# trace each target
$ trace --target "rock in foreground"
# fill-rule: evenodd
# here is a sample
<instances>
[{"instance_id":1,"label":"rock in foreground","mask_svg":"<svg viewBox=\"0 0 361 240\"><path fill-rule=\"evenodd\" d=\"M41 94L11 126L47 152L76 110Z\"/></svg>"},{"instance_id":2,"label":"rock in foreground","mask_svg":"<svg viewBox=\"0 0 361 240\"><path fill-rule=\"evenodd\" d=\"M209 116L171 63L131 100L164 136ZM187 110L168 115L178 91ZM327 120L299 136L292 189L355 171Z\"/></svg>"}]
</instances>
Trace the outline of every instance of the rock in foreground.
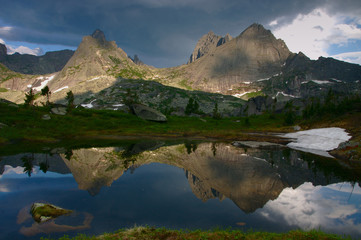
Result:
<instances>
[{"instance_id":1,"label":"rock in foreground","mask_svg":"<svg viewBox=\"0 0 361 240\"><path fill-rule=\"evenodd\" d=\"M40 223L45 222L47 221L72 212L71 210L64 209L57 206L51 204L39 203L33 203L33 204L30 211L33 218L36 222Z\"/></svg>"},{"instance_id":2,"label":"rock in foreground","mask_svg":"<svg viewBox=\"0 0 361 240\"><path fill-rule=\"evenodd\" d=\"M152 121L161 122L166 122L167 120L166 116L158 111L147 106L140 104L133 104L132 107L133 112L134 110L135 115L143 119Z\"/></svg>"}]
</instances>

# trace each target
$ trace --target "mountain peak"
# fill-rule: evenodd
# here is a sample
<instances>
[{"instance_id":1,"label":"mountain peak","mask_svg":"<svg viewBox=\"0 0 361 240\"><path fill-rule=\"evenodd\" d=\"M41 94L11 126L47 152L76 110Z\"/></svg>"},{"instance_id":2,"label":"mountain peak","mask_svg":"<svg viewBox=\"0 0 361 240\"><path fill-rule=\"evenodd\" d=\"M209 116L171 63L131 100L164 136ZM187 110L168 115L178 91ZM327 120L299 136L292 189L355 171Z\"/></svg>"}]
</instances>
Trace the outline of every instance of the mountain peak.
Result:
<instances>
[{"instance_id":1,"label":"mountain peak","mask_svg":"<svg viewBox=\"0 0 361 240\"><path fill-rule=\"evenodd\" d=\"M105 44L107 42L105 36L104 32L99 29L96 29L91 36L92 37L97 40L102 44Z\"/></svg>"},{"instance_id":2,"label":"mountain peak","mask_svg":"<svg viewBox=\"0 0 361 240\"><path fill-rule=\"evenodd\" d=\"M265 29L262 24L255 23L251 25L240 34L240 36L245 37L252 37L269 36L273 36L273 35L270 30Z\"/></svg>"}]
</instances>

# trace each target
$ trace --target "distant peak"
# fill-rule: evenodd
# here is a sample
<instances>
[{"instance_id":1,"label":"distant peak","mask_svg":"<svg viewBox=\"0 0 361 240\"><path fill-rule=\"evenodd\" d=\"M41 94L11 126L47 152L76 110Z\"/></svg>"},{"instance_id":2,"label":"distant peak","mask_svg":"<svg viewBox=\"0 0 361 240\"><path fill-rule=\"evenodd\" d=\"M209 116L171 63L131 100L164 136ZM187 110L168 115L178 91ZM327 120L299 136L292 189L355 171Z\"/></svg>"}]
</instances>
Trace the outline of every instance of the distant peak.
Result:
<instances>
[{"instance_id":1,"label":"distant peak","mask_svg":"<svg viewBox=\"0 0 361 240\"><path fill-rule=\"evenodd\" d=\"M91 36L92 37L95 39L96 39L102 43L105 43L106 41L105 35L104 32L99 29L96 29Z\"/></svg>"},{"instance_id":2,"label":"distant peak","mask_svg":"<svg viewBox=\"0 0 361 240\"><path fill-rule=\"evenodd\" d=\"M263 25L256 23L255 23L251 25L241 33L241 36L246 36L251 37L259 35L274 35L270 32L272 31L266 30L263 26Z\"/></svg>"}]
</instances>

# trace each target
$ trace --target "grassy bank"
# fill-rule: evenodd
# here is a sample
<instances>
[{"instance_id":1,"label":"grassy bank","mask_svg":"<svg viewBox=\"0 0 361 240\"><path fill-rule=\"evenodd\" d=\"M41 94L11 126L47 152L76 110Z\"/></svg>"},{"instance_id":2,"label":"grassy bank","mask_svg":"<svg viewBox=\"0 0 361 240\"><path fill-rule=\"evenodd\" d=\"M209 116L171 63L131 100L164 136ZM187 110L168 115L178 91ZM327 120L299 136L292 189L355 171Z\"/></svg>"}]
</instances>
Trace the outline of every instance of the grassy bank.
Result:
<instances>
[{"instance_id":1,"label":"grassy bank","mask_svg":"<svg viewBox=\"0 0 361 240\"><path fill-rule=\"evenodd\" d=\"M269 133L276 132L286 132L293 131L292 125L299 125L304 129L323 127L343 127L352 135L352 146L347 146L334 152L337 157L344 160L361 161L361 134L359 121L361 113L358 109L338 114L330 114L326 111L312 117L305 119L301 117L294 117L291 125L284 124L287 114L268 114L246 117L215 119L211 117L186 117L168 116L168 122L162 123L147 121L139 118L134 115L111 110L75 109L63 116L49 113L50 107L37 107L11 106L5 103L0 103L0 148L10 143L23 144L27 146L33 146L39 143L53 143L61 141L71 141L75 139L90 140L115 140L125 136L130 137L155 138L153 137L175 138L215 139L230 140L244 140L265 141L285 143L285 139L279 138ZM43 120L43 115L50 115L51 120Z\"/></svg>"},{"instance_id":2,"label":"grassy bank","mask_svg":"<svg viewBox=\"0 0 361 240\"><path fill-rule=\"evenodd\" d=\"M231 239L258 240L263 240L267 239L278 240L290 239L305 240L318 239L323 240L352 239L349 237L343 237L339 235L325 233L321 231L314 230L310 231L305 231L297 230L284 233L256 232L251 231L247 232L236 230L221 230L201 231L202 230L189 231L170 230L163 228L138 227L130 229L123 229L113 233L109 233L98 236L93 236L79 235L73 238L66 236L59 239L60 240L116 240L121 239L128 240L132 239L147 240L153 239L164 240L181 240L185 239L198 240L202 239L213 240ZM41 238L45 240L49 238Z\"/></svg>"},{"instance_id":3,"label":"grassy bank","mask_svg":"<svg viewBox=\"0 0 361 240\"><path fill-rule=\"evenodd\" d=\"M210 117L201 118L187 117L168 116L168 121L164 123L152 122L141 119L133 115L110 110L75 109L63 116L59 115L50 114L51 120L43 120L42 118L45 114L49 114L49 108L43 107L33 107L29 108L21 107L15 108L2 104L0 107L0 118L2 123L8 126L1 129L0 142L4 143L16 140L47 141L54 141L58 139L68 139L78 137L113 136L151 136L174 137L199 137L212 138L235 139L244 138L247 132L261 132L286 131L291 128L283 126L283 116L279 115L272 117L266 115L249 117L247 121L245 118L236 118L214 119Z\"/></svg>"}]
</instances>

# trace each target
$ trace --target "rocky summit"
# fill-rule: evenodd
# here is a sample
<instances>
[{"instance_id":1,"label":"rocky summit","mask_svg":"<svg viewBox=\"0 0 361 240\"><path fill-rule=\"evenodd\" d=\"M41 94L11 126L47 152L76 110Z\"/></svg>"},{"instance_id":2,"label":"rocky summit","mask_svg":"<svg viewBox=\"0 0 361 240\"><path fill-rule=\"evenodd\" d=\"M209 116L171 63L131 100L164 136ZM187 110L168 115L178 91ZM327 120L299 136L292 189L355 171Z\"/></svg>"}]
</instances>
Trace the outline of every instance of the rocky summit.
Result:
<instances>
[{"instance_id":1,"label":"rocky summit","mask_svg":"<svg viewBox=\"0 0 361 240\"><path fill-rule=\"evenodd\" d=\"M26 94L30 89L39 94L43 86L48 86L51 92L51 102L64 103L67 92L71 90L75 97L75 103L99 109L104 108L131 111L129 98L133 97L141 104L146 105L165 114L184 115L190 97L199 105L199 109L193 113L199 116L199 113L210 115L217 106L222 116L236 116L247 113L248 115L259 114L270 109L281 111L287 101L292 100L302 110L306 103L302 100L315 96L323 96L331 89L341 94L361 93L361 66L328 58L321 57L317 60L312 60L302 53L291 53L283 40L277 38L261 25L254 23L233 39L228 33L224 38L211 31L200 38L189 59L188 63L177 67L158 69L141 62L138 56L130 57L112 41L107 40L104 33L98 29L91 34L84 37L74 54L69 51L70 58L61 69L52 67L51 74L41 75L22 74L19 69L11 68L9 63L18 58L29 63L21 66L35 65L39 68L44 68L34 60L36 56L7 55L6 46L0 45L0 67L0 97L18 103L23 103ZM39 104L46 101L45 96L35 99ZM43 56L53 57L55 53L48 53ZM243 100L251 99L247 103Z\"/></svg>"},{"instance_id":2,"label":"rocky summit","mask_svg":"<svg viewBox=\"0 0 361 240\"><path fill-rule=\"evenodd\" d=\"M209 31L206 35L202 36L195 47L194 51L191 55L188 63L191 63L203 56L214 50L215 48L224 44L232 39L232 37L228 34L224 37L219 36L213 33L213 31Z\"/></svg>"}]
</instances>

